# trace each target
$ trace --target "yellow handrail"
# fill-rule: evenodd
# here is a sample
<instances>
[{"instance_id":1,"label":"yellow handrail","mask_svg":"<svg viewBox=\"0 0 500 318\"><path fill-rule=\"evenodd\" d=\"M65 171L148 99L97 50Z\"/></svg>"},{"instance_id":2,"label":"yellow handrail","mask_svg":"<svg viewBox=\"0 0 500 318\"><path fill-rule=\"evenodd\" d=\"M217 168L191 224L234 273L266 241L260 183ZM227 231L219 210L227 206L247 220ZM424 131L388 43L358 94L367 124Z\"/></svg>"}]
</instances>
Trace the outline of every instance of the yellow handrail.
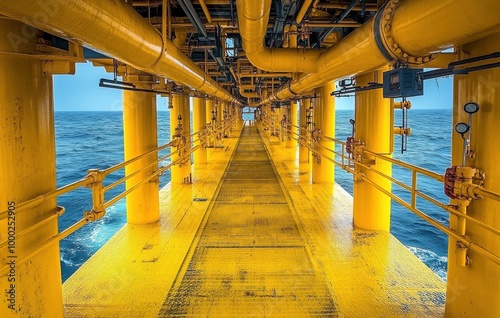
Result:
<instances>
[{"instance_id":1,"label":"yellow handrail","mask_svg":"<svg viewBox=\"0 0 500 318\"><path fill-rule=\"evenodd\" d=\"M442 203L418 190L417 185L417 179L418 173L443 183L444 181L444 176L423 168L406 163L388 156L376 153L363 148L363 152L381 160L385 160L412 171L412 184L410 186L374 168L370 165L358 161L354 161L349 154L345 154L347 143L328 136L320 136L323 138L341 145L342 149L341 153L327 147L313 140L309 135L305 136L299 136L298 140L291 134L289 129L281 127L289 137L294 139L314 153L317 154L339 166L350 173L354 174L355 170L350 168L354 162L358 165L367 169L387 179L411 193L411 204L383 188L363 175L362 179L393 199L400 204L416 214L429 223L449 236L453 237L460 241L466 246L485 257L500 265L500 257L460 235L421 211L416 206L416 202L417 196L441 208L449 213L478 225L496 235L500 235L500 231L487 224L459 211L451 206ZM498 201L500 201L500 195L481 186L473 184L473 193ZM342 164L321 152L317 151L314 146L318 146L342 158ZM310 132L306 128L294 126L300 129ZM346 157L348 161L347 166L345 162Z\"/></svg>"},{"instance_id":2,"label":"yellow handrail","mask_svg":"<svg viewBox=\"0 0 500 318\"><path fill-rule=\"evenodd\" d=\"M153 154L172 146L171 142L126 161L103 170L89 170L87 175L82 179L19 204L17 206L16 212L23 211L37 206L48 200L56 198L60 195L65 194L81 187L93 187L97 184L101 184L105 177L149 155ZM101 208L106 209L145 183L162 174L174 165L183 160L184 157L189 156L195 151L202 147L199 143L185 152L182 157L161 168L130 188L104 203ZM50 245L63 239L92 220L85 216L84 218L63 231L55 235L32 250L27 254L17 259L17 263L22 263L29 259ZM118 180L105 187L101 186L103 192L107 191L122 183L153 165L157 164L186 148L200 141L199 138L194 140L189 140L188 144L177 150L159 158L153 162L129 175ZM17 238L34 230L40 226L58 217L64 213L64 207L58 207L57 211L52 215L42 221L27 228L16 234ZM226 121L213 130L208 132L206 136L211 137L230 127L236 121L233 119ZM7 266L0 269L0 277L4 275L9 269ZM8 216L8 210L0 212L0 220ZM192 134L189 139L203 131L201 130ZM0 248L9 242L5 241L0 243Z\"/></svg>"}]
</instances>

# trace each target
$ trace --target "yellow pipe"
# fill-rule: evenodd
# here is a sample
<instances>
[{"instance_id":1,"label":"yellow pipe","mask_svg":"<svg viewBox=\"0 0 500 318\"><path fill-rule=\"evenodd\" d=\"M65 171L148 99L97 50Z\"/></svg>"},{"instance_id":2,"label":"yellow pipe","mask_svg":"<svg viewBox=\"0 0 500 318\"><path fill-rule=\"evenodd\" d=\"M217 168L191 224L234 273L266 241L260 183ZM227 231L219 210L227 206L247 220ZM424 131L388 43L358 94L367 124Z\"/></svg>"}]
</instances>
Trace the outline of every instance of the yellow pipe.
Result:
<instances>
[{"instance_id":1,"label":"yellow pipe","mask_svg":"<svg viewBox=\"0 0 500 318\"><path fill-rule=\"evenodd\" d=\"M193 130L196 132L205 129L206 123L205 121L206 117L206 102L205 98L194 97L193 100ZM195 165L205 164L207 161L207 149L204 147L200 147L194 154L194 161ZM195 143L195 146L200 145L199 141Z\"/></svg>"},{"instance_id":2,"label":"yellow pipe","mask_svg":"<svg viewBox=\"0 0 500 318\"><path fill-rule=\"evenodd\" d=\"M303 98L300 102L300 112L299 127L305 129L299 129L299 133L301 137L306 143L305 138L307 138L307 132L306 128L307 124L307 111L310 107L311 106L309 98ZM299 146L299 162L309 162L309 151L307 147L301 143Z\"/></svg>"},{"instance_id":3,"label":"yellow pipe","mask_svg":"<svg viewBox=\"0 0 500 318\"><path fill-rule=\"evenodd\" d=\"M298 40L297 26L295 25L291 25L289 29L289 35L288 33L289 41L289 47L292 48L297 48L297 38Z\"/></svg>"},{"instance_id":4,"label":"yellow pipe","mask_svg":"<svg viewBox=\"0 0 500 318\"><path fill-rule=\"evenodd\" d=\"M260 97L260 94L257 92L256 91L252 92L245 92L245 88L240 86L239 89L240 94L244 97L249 98L256 98ZM253 88L253 85L252 86Z\"/></svg>"},{"instance_id":5,"label":"yellow pipe","mask_svg":"<svg viewBox=\"0 0 500 318\"><path fill-rule=\"evenodd\" d=\"M378 154L383 153L390 157L391 149L391 141L393 137L393 126L391 113L394 112L391 99L384 99L381 89L356 93L355 106L355 125L355 138L365 142L365 148ZM391 199L367 182L356 180L354 186L353 204L354 208L353 217L355 226L362 229L388 231L390 230ZM391 181L361 164L355 162L355 172L374 182L387 191L391 192ZM363 162L373 161L372 168L388 176L392 175L392 164L385 160L375 160L374 156L364 154ZM382 69L355 77L357 85L365 86L374 81L382 81Z\"/></svg>"},{"instance_id":6,"label":"yellow pipe","mask_svg":"<svg viewBox=\"0 0 500 318\"><path fill-rule=\"evenodd\" d=\"M56 1L49 4L27 0L0 2L0 13L19 20L27 21L35 27L56 35L89 47L113 57L139 70L149 73L166 77L180 84L186 85L206 94L218 97L224 100L238 102L224 88L219 85L177 48L173 42L168 40L164 42L160 33L146 20L137 13L130 5L123 1L78 0ZM32 17L42 15L38 20Z\"/></svg>"},{"instance_id":7,"label":"yellow pipe","mask_svg":"<svg viewBox=\"0 0 500 318\"><path fill-rule=\"evenodd\" d=\"M205 0L199 0L199 4L200 4L205 15L207 19L208 23L210 23L212 22L212 18L210 13L205 2Z\"/></svg>"},{"instance_id":8,"label":"yellow pipe","mask_svg":"<svg viewBox=\"0 0 500 318\"><path fill-rule=\"evenodd\" d=\"M187 37L187 33L185 32L175 32L176 38L172 41L175 46L179 49L181 49L186 41Z\"/></svg>"},{"instance_id":9,"label":"yellow pipe","mask_svg":"<svg viewBox=\"0 0 500 318\"><path fill-rule=\"evenodd\" d=\"M247 57L252 64L258 68L266 71L275 72L306 72L308 73L317 71L317 60L322 50L320 49L307 49L301 48L291 49L275 48L271 49L264 46L264 39L266 34L272 0L263 0L259 1L249 0L237 0L237 7L239 26L242 39L242 44Z\"/></svg>"},{"instance_id":10,"label":"yellow pipe","mask_svg":"<svg viewBox=\"0 0 500 318\"><path fill-rule=\"evenodd\" d=\"M299 24L301 23L311 4L312 2L312 0L305 0L302 5L298 13L295 21Z\"/></svg>"},{"instance_id":11,"label":"yellow pipe","mask_svg":"<svg viewBox=\"0 0 500 318\"><path fill-rule=\"evenodd\" d=\"M315 92L318 97L314 100L314 116L315 128L320 129L322 137L323 136L335 137L335 98L329 94L335 89L335 83L331 82L316 89ZM334 149L334 142L325 138L321 138L315 145L315 150L319 152L322 156L320 160L315 156L312 161L312 183L334 183L334 163L331 161L326 159L325 157L331 158L332 154L325 149Z\"/></svg>"},{"instance_id":12,"label":"yellow pipe","mask_svg":"<svg viewBox=\"0 0 500 318\"><path fill-rule=\"evenodd\" d=\"M187 130L185 124L186 119L185 117L186 109L190 110L189 109L189 101L187 104L185 96L181 95L174 94L172 97L173 108L170 111L170 132L171 138L175 133L175 129L178 125L178 116L180 115L182 118L181 123L183 127L183 136L189 136L189 115L187 119L188 123ZM171 182L174 184L179 184L186 183L186 178L189 178L191 171L190 162L186 162L184 163L178 163L171 168ZM172 157L172 162L179 161L179 154L175 153ZM190 149L187 144L185 150ZM175 149L179 151L179 148Z\"/></svg>"},{"instance_id":13,"label":"yellow pipe","mask_svg":"<svg viewBox=\"0 0 500 318\"><path fill-rule=\"evenodd\" d=\"M296 148L297 146L297 140L296 140L298 132L297 125L298 109L297 100L293 100L290 104L289 117L290 115L289 121L290 119L291 125L289 135L290 138L287 140L286 147L289 148Z\"/></svg>"},{"instance_id":14,"label":"yellow pipe","mask_svg":"<svg viewBox=\"0 0 500 318\"><path fill-rule=\"evenodd\" d=\"M402 50L411 55L427 55L486 36L500 29L500 23L496 13L500 11L500 2L496 0L485 0L480 2L469 0L444 0L437 3L433 0L404 0L394 10L394 19L390 25L392 45L386 39L381 49L388 51L384 56L375 39L375 29L379 30L385 26L381 25L375 27L375 19L371 19L338 43L321 54L317 59L316 73L302 74L288 83L284 85L267 99L262 101L262 104L280 100L285 100L324 84L330 81L380 68L388 64L389 60L394 60L394 42ZM256 7L262 7L267 0L261 0ZM240 23L245 17L239 15ZM424 8L433 8L433 10L424 10ZM435 25L439 20L439 28Z\"/></svg>"},{"instance_id":15,"label":"yellow pipe","mask_svg":"<svg viewBox=\"0 0 500 318\"><path fill-rule=\"evenodd\" d=\"M124 157L125 161L146 153L157 148L157 124L156 97L154 93L137 92L125 90L123 92L123 114L124 136ZM159 219L159 207L158 180L146 183L128 195L126 198L127 222L133 224L144 224L154 222ZM157 153L153 153L141 159L130 164L125 167L125 175L127 176L157 161ZM153 164L149 168L126 181L126 188L129 189L158 170L157 164ZM153 85L139 82L137 75L128 75L124 80L134 82L137 88L147 89L151 89Z\"/></svg>"},{"instance_id":16,"label":"yellow pipe","mask_svg":"<svg viewBox=\"0 0 500 318\"><path fill-rule=\"evenodd\" d=\"M485 183L489 189L500 189L500 172L498 168L498 160L500 152L500 140L498 136L498 127L500 127L500 109L494 106L500 104L500 90L497 85L500 78L500 71L497 67L461 76L454 77L453 126L460 122L468 122L468 115L464 110L464 105L469 102L475 102L479 104L480 108L478 112L472 116L472 127L471 147L475 154L474 160L467 158L466 165L479 168L486 173ZM500 266L496 265L477 252L470 249L464 251L473 263L464 267L459 265L465 261L459 257L460 250L457 246L457 239L450 237L448 248L448 261L447 294L445 312L448 317L463 316L488 317L500 317L500 290L495 282L500 281ZM454 216L450 216L450 226L453 231L459 231L461 226L465 224L465 235L470 240L490 251L496 251L499 256L500 236L485 230L479 225ZM500 229L500 218L498 214L498 202L487 198L472 201L467 209L467 215L487 224L493 228ZM458 48L458 52L468 52L460 54L460 58L474 57L500 51L500 34L498 33L481 40L475 41ZM452 165L462 166L463 139L459 134L452 133ZM456 286L468 286L458 291ZM475 3L481 7L483 3Z\"/></svg>"},{"instance_id":17,"label":"yellow pipe","mask_svg":"<svg viewBox=\"0 0 500 318\"><path fill-rule=\"evenodd\" d=\"M12 54L0 54L0 76L3 80L0 86L0 211L9 210L7 218L0 221L0 242L7 240L9 235L20 233L40 222L46 223L33 230L30 234L11 241L16 245L11 249L1 248L0 268L4 268L11 259L7 255L16 256L18 260L29 254L41 244L48 242L58 231L57 218L47 221L57 210L56 198L44 200L37 207L18 214L16 205L56 189L56 166L54 120L53 88L52 75L43 71L44 61L28 59ZM43 252L31 258L29 264L18 263L0 275L0 288L2 295L0 310L0 317L63 317L60 259L59 245L53 244ZM27 26L17 21L0 19L0 52L29 53L36 51L36 37L21 37L22 45L17 46L9 40L22 35Z\"/></svg>"},{"instance_id":18,"label":"yellow pipe","mask_svg":"<svg viewBox=\"0 0 500 318\"><path fill-rule=\"evenodd\" d=\"M265 78L284 77L290 77L294 74L290 72L274 72L272 73L240 73L240 78Z\"/></svg>"},{"instance_id":19,"label":"yellow pipe","mask_svg":"<svg viewBox=\"0 0 500 318\"><path fill-rule=\"evenodd\" d=\"M361 24L357 23L327 23L311 22L307 22L309 23L304 23L303 25L310 28L333 28L337 27L348 28L356 28L361 26Z\"/></svg>"},{"instance_id":20,"label":"yellow pipe","mask_svg":"<svg viewBox=\"0 0 500 318\"><path fill-rule=\"evenodd\" d=\"M290 25L286 25L284 26L283 35L283 42L282 47L284 48L288 48L289 46L289 37Z\"/></svg>"},{"instance_id":21,"label":"yellow pipe","mask_svg":"<svg viewBox=\"0 0 500 318\"><path fill-rule=\"evenodd\" d=\"M206 116L205 123L208 124L212 122L212 113L214 105L214 100L211 98L207 98L206 101L206 110L205 112Z\"/></svg>"}]
</instances>

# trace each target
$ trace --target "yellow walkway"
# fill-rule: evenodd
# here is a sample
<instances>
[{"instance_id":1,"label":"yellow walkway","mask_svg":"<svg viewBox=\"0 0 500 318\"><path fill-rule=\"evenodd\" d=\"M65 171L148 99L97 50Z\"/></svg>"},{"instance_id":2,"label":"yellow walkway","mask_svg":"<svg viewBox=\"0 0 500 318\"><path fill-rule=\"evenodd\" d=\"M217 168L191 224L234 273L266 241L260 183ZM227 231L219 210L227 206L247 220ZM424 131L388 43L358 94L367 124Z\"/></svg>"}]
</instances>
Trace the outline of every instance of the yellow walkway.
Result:
<instances>
[{"instance_id":1,"label":"yellow walkway","mask_svg":"<svg viewBox=\"0 0 500 318\"><path fill-rule=\"evenodd\" d=\"M414 317L443 316L444 284L390 234L352 231L352 199L341 187L330 185L310 185L303 167L293 161L291 151L271 144L267 136L263 139L256 126L247 126L243 130L228 166L229 151L213 150L210 168L195 170L195 184L191 186L166 187L162 192L162 218L159 224L144 226L126 225L64 284L65 312L68 317L300 317L310 316L331 317ZM237 139L226 140L228 149L233 150ZM222 182L216 187L225 170Z\"/></svg>"}]
</instances>

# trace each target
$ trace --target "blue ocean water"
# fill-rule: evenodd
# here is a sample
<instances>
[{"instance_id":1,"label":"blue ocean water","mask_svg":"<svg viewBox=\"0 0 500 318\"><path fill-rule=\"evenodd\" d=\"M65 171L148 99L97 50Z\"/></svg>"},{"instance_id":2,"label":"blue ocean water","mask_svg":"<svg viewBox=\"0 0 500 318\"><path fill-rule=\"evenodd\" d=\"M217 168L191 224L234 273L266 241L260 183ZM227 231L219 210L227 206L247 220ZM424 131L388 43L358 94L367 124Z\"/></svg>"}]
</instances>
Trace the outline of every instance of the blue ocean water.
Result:
<instances>
[{"instance_id":1,"label":"blue ocean water","mask_svg":"<svg viewBox=\"0 0 500 318\"><path fill-rule=\"evenodd\" d=\"M123 127L122 112L56 112L57 184L61 186L80 179L85 176L87 169L96 168L103 169L123 161ZM398 151L400 137L395 137L395 158L403 160L442 174L450 164L451 130L451 110L411 110L409 120L412 134L408 142L408 151L401 155ZM417 256L444 280L446 276L447 237L414 214L397 204L392 203L391 232ZM126 223L125 202L121 200L107 211L106 215L103 219L87 225L61 242L61 259L63 282ZM66 207L66 213L60 217L59 228L63 230L81 219L84 211L91 208L91 198L89 189L81 189L59 197L58 204ZM354 114L352 110L337 110L336 115L336 137L344 141L351 133L349 118L353 118ZM440 184L429 179L419 178L419 189L443 202L448 202ZM159 146L169 141L169 112L158 112L158 132ZM420 209L446 225L448 221L447 213L426 202L418 200L417 204ZM351 194L353 186L352 175L336 168L336 181ZM393 173L400 181L407 182L411 181L411 174L394 166ZM407 201L410 197L408 192L394 186L393 192ZM122 185L107 193L106 200L125 190ZM123 177L123 170L111 175L109 183ZM160 186L164 185L171 179L168 171L160 180ZM395 118L397 123L401 118Z\"/></svg>"}]
</instances>

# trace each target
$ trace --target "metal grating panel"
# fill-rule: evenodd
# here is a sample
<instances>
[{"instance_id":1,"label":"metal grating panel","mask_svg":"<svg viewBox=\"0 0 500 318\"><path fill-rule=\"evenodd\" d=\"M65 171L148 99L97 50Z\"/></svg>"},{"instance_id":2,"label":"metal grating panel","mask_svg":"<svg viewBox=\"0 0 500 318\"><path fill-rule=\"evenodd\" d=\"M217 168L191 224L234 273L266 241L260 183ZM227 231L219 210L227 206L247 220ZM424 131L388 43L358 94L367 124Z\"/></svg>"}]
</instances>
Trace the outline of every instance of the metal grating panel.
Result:
<instances>
[{"instance_id":1,"label":"metal grating panel","mask_svg":"<svg viewBox=\"0 0 500 318\"><path fill-rule=\"evenodd\" d=\"M177 283L170 292L157 317L192 317L196 316L231 317L240 316L251 317L291 317L320 316L337 317L335 307L324 276L316 272L302 236L293 216L274 169L255 127L244 127L242 136L227 170L216 199L194 250L193 255L184 272L180 272Z\"/></svg>"}]
</instances>

